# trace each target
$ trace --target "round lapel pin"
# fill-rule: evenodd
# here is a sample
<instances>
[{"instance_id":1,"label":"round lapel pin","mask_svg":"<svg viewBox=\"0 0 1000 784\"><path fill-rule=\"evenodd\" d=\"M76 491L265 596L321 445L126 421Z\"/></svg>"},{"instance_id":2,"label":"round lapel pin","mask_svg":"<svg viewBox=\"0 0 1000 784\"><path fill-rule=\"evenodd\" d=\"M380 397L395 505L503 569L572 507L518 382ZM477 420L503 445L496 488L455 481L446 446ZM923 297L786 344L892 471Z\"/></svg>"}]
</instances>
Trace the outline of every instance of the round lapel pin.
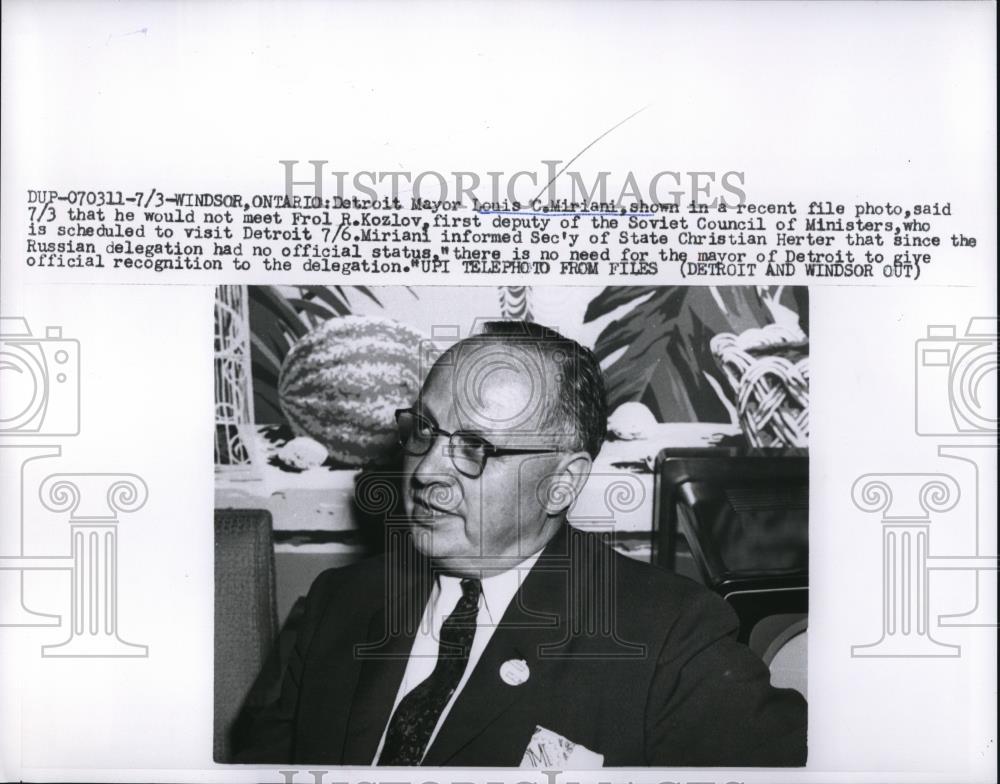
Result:
<instances>
[{"instance_id":1,"label":"round lapel pin","mask_svg":"<svg viewBox=\"0 0 1000 784\"><path fill-rule=\"evenodd\" d=\"M504 662L501 666L499 671L501 679L507 684L513 686L517 686L526 682L530 676L530 670L526 661L522 659L511 659Z\"/></svg>"}]
</instances>

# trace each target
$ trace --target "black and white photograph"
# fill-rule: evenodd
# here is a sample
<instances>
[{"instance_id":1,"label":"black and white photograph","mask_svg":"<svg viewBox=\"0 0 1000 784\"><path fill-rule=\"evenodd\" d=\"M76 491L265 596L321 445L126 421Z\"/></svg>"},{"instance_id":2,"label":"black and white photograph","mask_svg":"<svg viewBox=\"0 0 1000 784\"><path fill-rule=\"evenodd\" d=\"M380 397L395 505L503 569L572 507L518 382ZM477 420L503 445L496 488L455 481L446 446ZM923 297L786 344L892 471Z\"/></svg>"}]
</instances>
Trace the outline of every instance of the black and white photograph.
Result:
<instances>
[{"instance_id":1,"label":"black and white photograph","mask_svg":"<svg viewBox=\"0 0 1000 784\"><path fill-rule=\"evenodd\" d=\"M527 287L227 287L216 291L216 477L215 756L217 762L524 767L804 765L806 755L806 642L808 611L808 290L778 287L580 287L547 292Z\"/></svg>"},{"instance_id":2,"label":"black and white photograph","mask_svg":"<svg viewBox=\"0 0 1000 784\"><path fill-rule=\"evenodd\" d=\"M0 0L0 781L191 784L990 784L997 782L998 410L996 3L985 0L517 0Z\"/></svg>"}]
</instances>

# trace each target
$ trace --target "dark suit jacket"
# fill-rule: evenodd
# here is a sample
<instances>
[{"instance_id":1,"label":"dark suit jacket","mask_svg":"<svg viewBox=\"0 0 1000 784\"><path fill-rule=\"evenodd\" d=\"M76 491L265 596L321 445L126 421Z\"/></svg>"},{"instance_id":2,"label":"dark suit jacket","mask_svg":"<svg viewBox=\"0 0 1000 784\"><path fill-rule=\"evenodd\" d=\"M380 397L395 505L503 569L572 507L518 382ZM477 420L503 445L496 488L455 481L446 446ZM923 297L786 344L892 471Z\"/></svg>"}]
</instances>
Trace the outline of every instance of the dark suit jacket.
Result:
<instances>
[{"instance_id":1,"label":"dark suit jacket","mask_svg":"<svg viewBox=\"0 0 1000 784\"><path fill-rule=\"evenodd\" d=\"M567 526L548 544L511 604L426 755L425 766L518 766L537 725L604 755L605 766L785 766L806 763L806 703L796 691L771 688L768 669L749 649L735 641L737 618L723 600L691 581L617 554L598 537ZM311 589L295 645L275 703L242 719L236 761L370 766L389 716L432 580L427 563L404 548L391 554L320 574ZM507 685L498 672L508 659L526 660L531 674L525 684Z\"/></svg>"}]
</instances>

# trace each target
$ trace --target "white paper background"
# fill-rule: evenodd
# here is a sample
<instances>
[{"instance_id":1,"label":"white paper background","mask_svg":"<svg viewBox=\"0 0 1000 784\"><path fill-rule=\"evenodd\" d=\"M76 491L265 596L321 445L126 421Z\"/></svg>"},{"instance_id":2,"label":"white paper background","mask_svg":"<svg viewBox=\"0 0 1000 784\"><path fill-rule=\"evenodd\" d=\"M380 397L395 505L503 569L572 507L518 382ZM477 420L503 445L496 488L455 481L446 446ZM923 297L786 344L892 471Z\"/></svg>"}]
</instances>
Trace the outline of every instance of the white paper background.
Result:
<instances>
[{"instance_id":1,"label":"white paper background","mask_svg":"<svg viewBox=\"0 0 1000 784\"><path fill-rule=\"evenodd\" d=\"M282 780L276 769L246 772L212 765L212 291L210 285L83 286L71 271L57 279L20 267L27 188L149 188L244 192L280 190L279 159L329 159L334 169L538 170L542 158L568 159L604 130L643 105L649 108L581 158L578 170L744 170L750 199L949 201L980 246L952 270L952 286L813 286L811 293L811 490L810 759L807 771L594 773L569 780L698 781L986 781L996 778L996 633L990 629L933 629L937 639L963 647L953 659L856 659L849 651L880 636L881 536L878 515L859 512L849 497L856 477L869 472L950 472L972 501L964 467L936 456L938 440L913 433L914 344L932 323L965 326L970 316L995 314L995 6L988 4L549 3L545 4L11 3L4 4L1 311L26 317L36 332L55 324L81 345L81 434L61 440L64 455L27 472L122 471L141 475L150 488L148 505L120 523L120 631L124 639L149 645L149 658L131 660L41 659L39 646L63 640L62 630L0 628L0 777L36 780ZM964 505L931 532L931 553L968 555L974 538ZM968 573L932 576L932 615L963 610L973 590ZM25 587L40 610L67 613L67 578L31 573ZM26 552L64 552L69 546L64 520L40 518L25 534ZM5 526L17 517L17 499L8 491L0 501ZM486 774L426 773L420 780L473 780ZM15 486L10 461L1 463L5 489ZM981 511L995 540L996 506ZM981 479L996 487L995 461ZM326 779L373 779L361 772Z\"/></svg>"}]
</instances>

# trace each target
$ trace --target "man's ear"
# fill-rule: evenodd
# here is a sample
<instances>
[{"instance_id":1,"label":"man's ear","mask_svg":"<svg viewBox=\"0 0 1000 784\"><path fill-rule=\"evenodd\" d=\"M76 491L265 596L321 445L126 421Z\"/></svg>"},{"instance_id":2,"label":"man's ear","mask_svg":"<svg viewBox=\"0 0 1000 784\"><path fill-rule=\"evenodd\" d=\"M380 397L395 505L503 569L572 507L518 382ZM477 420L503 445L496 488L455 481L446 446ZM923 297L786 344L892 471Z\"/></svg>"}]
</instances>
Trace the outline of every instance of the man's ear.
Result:
<instances>
[{"instance_id":1,"label":"man's ear","mask_svg":"<svg viewBox=\"0 0 1000 784\"><path fill-rule=\"evenodd\" d=\"M592 459L587 452L575 452L563 456L556 470L549 475L541 501L548 515L557 515L565 513L572 505L584 487L592 469Z\"/></svg>"}]
</instances>

